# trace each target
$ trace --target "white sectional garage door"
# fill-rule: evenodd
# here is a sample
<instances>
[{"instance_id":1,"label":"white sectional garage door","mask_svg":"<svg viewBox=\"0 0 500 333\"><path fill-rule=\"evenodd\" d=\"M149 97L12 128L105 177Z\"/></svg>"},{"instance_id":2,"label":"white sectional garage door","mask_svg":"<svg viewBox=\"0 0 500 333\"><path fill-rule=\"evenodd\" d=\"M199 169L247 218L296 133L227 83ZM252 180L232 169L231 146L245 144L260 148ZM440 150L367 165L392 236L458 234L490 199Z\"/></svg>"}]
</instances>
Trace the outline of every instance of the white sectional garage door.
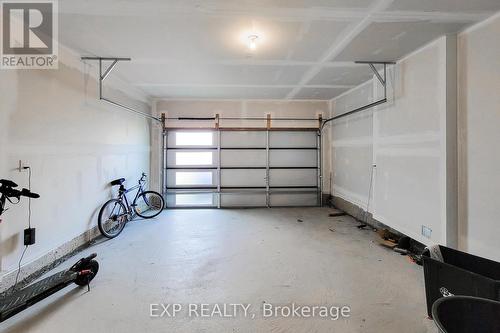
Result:
<instances>
[{"instance_id":1,"label":"white sectional garage door","mask_svg":"<svg viewBox=\"0 0 500 333\"><path fill-rule=\"evenodd\" d=\"M319 162L320 150L317 130L288 130L176 130L167 132L164 147L164 188L168 207L267 207L290 206L319 206L320 195L319 178L320 173Z\"/></svg>"}]
</instances>

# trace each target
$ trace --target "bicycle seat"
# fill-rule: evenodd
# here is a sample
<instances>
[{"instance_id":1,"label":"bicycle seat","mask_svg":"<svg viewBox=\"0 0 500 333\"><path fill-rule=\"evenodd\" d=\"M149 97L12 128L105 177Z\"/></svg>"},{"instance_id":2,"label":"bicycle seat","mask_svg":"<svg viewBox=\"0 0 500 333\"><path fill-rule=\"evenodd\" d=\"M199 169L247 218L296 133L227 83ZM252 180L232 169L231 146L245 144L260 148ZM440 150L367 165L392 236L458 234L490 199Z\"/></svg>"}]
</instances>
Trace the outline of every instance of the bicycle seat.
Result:
<instances>
[{"instance_id":1,"label":"bicycle seat","mask_svg":"<svg viewBox=\"0 0 500 333\"><path fill-rule=\"evenodd\" d=\"M125 178L121 178L114 180L109 184L112 186L118 185L122 185L125 181Z\"/></svg>"},{"instance_id":2,"label":"bicycle seat","mask_svg":"<svg viewBox=\"0 0 500 333\"><path fill-rule=\"evenodd\" d=\"M3 179L0 180L0 185L2 185L6 187L9 187L14 188L18 186L17 184L12 181Z\"/></svg>"}]
</instances>

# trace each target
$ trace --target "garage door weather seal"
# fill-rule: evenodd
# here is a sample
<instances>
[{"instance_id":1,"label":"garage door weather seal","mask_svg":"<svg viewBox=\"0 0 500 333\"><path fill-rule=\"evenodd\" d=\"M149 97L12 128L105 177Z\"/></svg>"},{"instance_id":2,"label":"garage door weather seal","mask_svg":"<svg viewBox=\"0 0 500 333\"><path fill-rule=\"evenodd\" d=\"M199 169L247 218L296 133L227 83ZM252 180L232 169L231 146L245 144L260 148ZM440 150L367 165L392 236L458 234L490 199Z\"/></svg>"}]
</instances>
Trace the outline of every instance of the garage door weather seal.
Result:
<instances>
[{"instance_id":1,"label":"garage door weather seal","mask_svg":"<svg viewBox=\"0 0 500 333\"><path fill-rule=\"evenodd\" d=\"M131 107L121 104L103 96L103 82L109 75L119 61L130 61L131 58L105 57L82 57L81 59L82 61L89 60L99 61L99 81L98 79L99 87L99 99L117 107L119 107L129 112L135 113L156 121L161 122L160 119L149 114L135 109ZM103 72L103 61L111 61L111 65Z\"/></svg>"}]
</instances>

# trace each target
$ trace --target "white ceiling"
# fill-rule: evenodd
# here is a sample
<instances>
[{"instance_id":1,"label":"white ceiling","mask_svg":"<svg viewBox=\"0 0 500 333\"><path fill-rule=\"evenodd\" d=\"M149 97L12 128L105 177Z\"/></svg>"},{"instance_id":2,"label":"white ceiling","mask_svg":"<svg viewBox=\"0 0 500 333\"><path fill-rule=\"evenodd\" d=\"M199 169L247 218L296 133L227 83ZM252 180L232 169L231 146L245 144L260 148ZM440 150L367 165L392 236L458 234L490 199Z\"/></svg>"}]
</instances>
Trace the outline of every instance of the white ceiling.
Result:
<instances>
[{"instance_id":1,"label":"white ceiling","mask_svg":"<svg viewBox=\"0 0 500 333\"><path fill-rule=\"evenodd\" d=\"M444 34L454 33L473 23L483 20L500 10L500 0L177 0L66 0L59 2L61 43L84 55L132 57L132 62L120 63L112 75L118 75L153 97L161 98L260 99L330 99L370 78L371 73L367 65L353 65L354 60L396 60ZM250 53L243 40L252 30L260 34L257 51Z\"/></svg>"}]
</instances>

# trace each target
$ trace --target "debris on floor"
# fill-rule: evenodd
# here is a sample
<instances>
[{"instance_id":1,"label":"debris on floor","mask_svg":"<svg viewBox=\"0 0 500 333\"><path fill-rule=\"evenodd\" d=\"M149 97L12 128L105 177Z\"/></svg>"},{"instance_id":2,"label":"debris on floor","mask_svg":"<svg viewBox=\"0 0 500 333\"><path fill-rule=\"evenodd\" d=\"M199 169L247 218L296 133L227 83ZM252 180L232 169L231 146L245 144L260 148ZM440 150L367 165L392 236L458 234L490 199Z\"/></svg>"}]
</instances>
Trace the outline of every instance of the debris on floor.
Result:
<instances>
[{"instance_id":1,"label":"debris on floor","mask_svg":"<svg viewBox=\"0 0 500 333\"><path fill-rule=\"evenodd\" d=\"M331 213L330 212L329 217L338 217L348 215L344 212L340 211L338 212Z\"/></svg>"},{"instance_id":2,"label":"debris on floor","mask_svg":"<svg viewBox=\"0 0 500 333\"><path fill-rule=\"evenodd\" d=\"M391 249L394 249L397 245L398 244L390 240L382 240L381 239L380 244L383 246L387 247Z\"/></svg>"},{"instance_id":3,"label":"debris on floor","mask_svg":"<svg viewBox=\"0 0 500 333\"><path fill-rule=\"evenodd\" d=\"M302 223L304 221L301 219L297 219L297 222Z\"/></svg>"},{"instance_id":4,"label":"debris on floor","mask_svg":"<svg viewBox=\"0 0 500 333\"><path fill-rule=\"evenodd\" d=\"M401 236L394 233L387 229L381 229L376 231L380 237L379 244L383 246L391 249L395 252L408 257L409 261L418 265L422 265L422 261L421 254L423 249L423 245L407 236Z\"/></svg>"},{"instance_id":5,"label":"debris on floor","mask_svg":"<svg viewBox=\"0 0 500 333\"><path fill-rule=\"evenodd\" d=\"M387 229L379 229L377 232L380 237L385 240L391 240L397 243L400 237L397 235L391 232Z\"/></svg>"},{"instance_id":6,"label":"debris on floor","mask_svg":"<svg viewBox=\"0 0 500 333\"><path fill-rule=\"evenodd\" d=\"M369 230L369 228L378 234L380 237L378 244L404 256L408 258L409 262L414 263L418 265L422 265L422 252L425 246L409 237L393 232L386 228L380 229L371 226L361 220L357 219L355 220L361 224L355 226L361 230ZM329 217L338 217L348 215L345 212L340 211L329 213ZM329 232L337 232L333 227L329 227ZM297 219L297 222L303 222L303 219ZM373 243L377 243L377 241L370 241Z\"/></svg>"},{"instance_id":7,"label":"debris on floor","mask_svg":"<svg viewBox=\"0 0 500 333\"><path fill-rule=\"evenodd\" d=\"M399 237L395 234L391 232L387 229L380 229L376 232L381 238L380 243L381 245L389 248L392 249L396 248L396 246L398 246Z\"/></svg>"}]
</instances>

